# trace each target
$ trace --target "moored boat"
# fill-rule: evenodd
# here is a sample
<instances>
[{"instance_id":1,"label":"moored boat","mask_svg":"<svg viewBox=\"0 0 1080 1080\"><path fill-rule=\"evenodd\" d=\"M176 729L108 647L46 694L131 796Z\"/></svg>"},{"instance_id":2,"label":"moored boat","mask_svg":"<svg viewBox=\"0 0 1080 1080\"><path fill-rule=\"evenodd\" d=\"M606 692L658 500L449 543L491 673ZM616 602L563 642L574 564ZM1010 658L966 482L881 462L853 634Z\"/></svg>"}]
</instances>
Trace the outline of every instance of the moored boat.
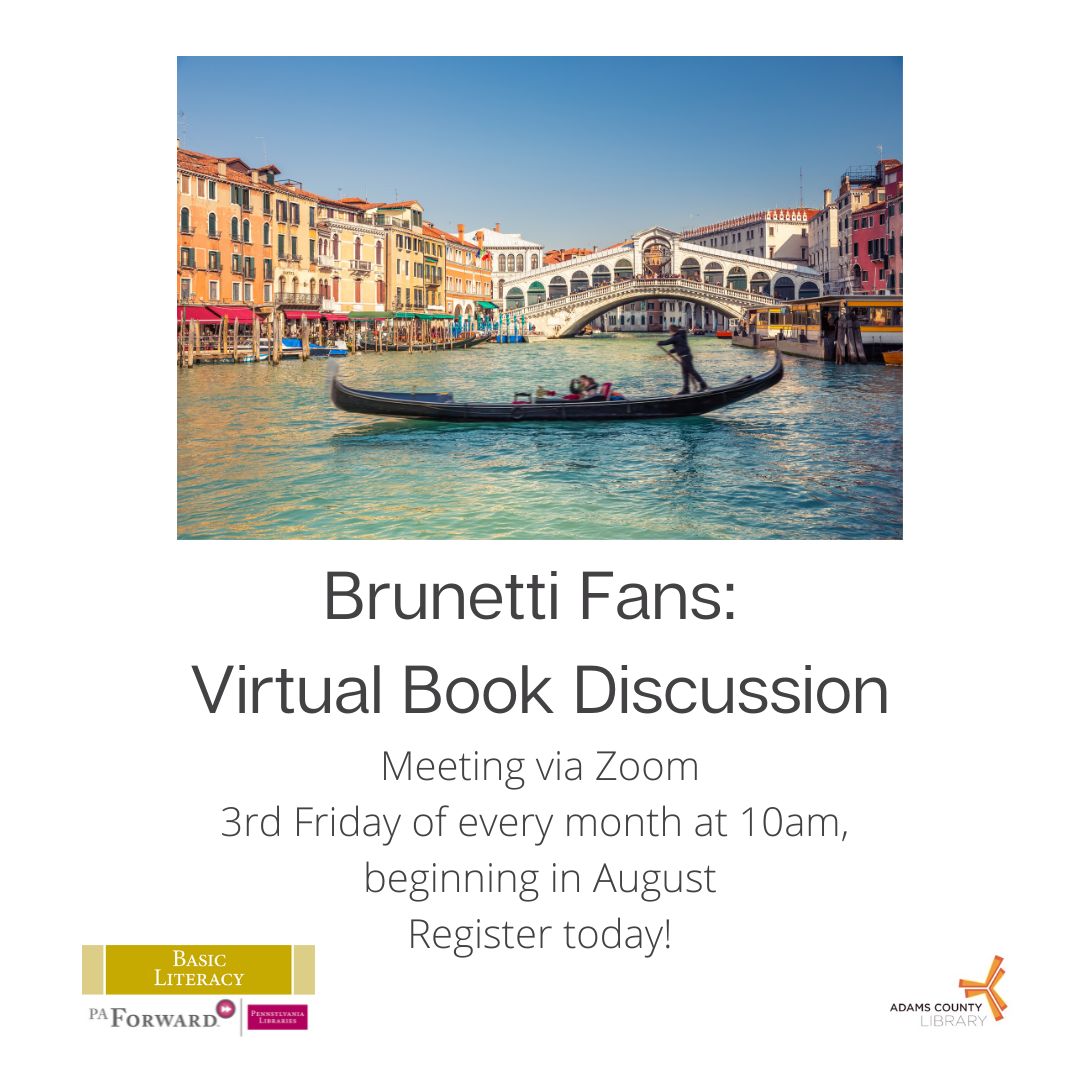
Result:
<instances>
[{"instance_id":1,"label":"moored boat","mask_svg":"<svg viewBox=\"0 0 1080 1080\"><path fill-rule=\"evenodd\" d=\"M733 332L729 330L717 330L716 333L716 337L722 339L729 339L733 337Z\"/></svg>"},{"instance_id":2,"label":"moored boat","mask_svg":"<svg viewBox=\"0 0 1080 1080\"><path fill-rule=\"evenodd\" d=\"M390 344L386 343L377 344L373 341L357 340L357 350L364 352L393 352L442 351L448 349L465 349L474 347L487 342L492 338L492 333L471 337L462 337L444 342L432 342L394 343Z\"/></svg>"}]
</instances>

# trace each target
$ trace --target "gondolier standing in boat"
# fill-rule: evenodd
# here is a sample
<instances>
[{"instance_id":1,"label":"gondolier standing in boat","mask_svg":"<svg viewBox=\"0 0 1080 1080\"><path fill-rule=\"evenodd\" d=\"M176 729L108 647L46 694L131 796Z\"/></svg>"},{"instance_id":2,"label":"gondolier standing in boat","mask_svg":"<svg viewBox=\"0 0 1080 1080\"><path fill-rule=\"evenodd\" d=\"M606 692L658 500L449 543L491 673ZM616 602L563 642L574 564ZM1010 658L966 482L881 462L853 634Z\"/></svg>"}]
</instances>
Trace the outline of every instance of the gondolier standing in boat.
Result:
<instances>
[{"instance_id":1,"label":"gondolier standing in boat","mask_svg":"<svg viewBox=\"0 0 1080 1080\"><path fill-rule=\"evenodd\" d=\"M659 347L667 345L673 346L672 353L678 360L682 368L683 380L683 387L679 394L690 394L689 382L692 377L698 385L698 391L707 390L707 385L695 368L693 364L692 354L687 342L687 332L685 328L679 327L673 331L669 339L656 342Z\"/></svg>"}]
</instances>

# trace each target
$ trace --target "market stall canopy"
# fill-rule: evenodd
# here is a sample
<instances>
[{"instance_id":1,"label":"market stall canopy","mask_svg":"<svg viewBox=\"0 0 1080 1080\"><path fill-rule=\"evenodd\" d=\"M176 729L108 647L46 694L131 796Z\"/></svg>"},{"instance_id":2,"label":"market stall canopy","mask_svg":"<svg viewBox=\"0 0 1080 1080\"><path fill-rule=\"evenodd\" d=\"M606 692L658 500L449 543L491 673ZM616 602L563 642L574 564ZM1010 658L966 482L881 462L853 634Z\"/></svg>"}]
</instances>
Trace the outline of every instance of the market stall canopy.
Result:
<instances>
[{"instance_id":1,"label":"market stall canopy","mask_svg":"<svg viewBox=\"0 0 1080 1080\"><path fill-rule=\"evenodd\" d=\"M215 322L214 323L220 322L220 315L215 314L213 311L203 306L189 305L186 306L178 305L177 310L177 321Z\"/></svg>"},{"instance_id":2,"label":"market stall canopy","mask_svg":"<svg viewBox=\"0 0 1080 1080\"><path fill-rule=\"evenodd\" d=\"M348 317L346 314L340 313L323 313L321 317L325 318L329 321L347 321Z\"/></svg>"},{"instance_id":3,"label":"market stall canopy","mask_svg":"<svg viewBox=\"0 0 1080 1080\"><path fill-rule=\"evenodd\" d=\"M494 303L484 300L476 301L476 306L481 308L490 309L497 309L498 305Z\"/></svg>"},{"instance_id":4,"label":"market stall canopy","mask_svg":"<svg viewBox=\"0 0 1080 1080\"><path fill-rule=\"evenodd\" d=\"M251 323L253 318L251 309L247 307L221 307L215 306L210 309L215 313L215 320L225 317L231 322L237 319L241 322L246 323Z\"/></svg>"},{"instance_id":5,"label":"market stall canopy","mask_svg":"<svg viewBox=\"0 0 1080 1080\"><path fill-rule=\"evenodd\" d=\"M349 313L348 318L352 320L384 320L394 317L393 313L383 312L363 312L355 310Z\"/></svg>"},{"instance_id":6,"label":"market stall canopy","mask_svg":"<svg viewBox=\"0 0 1080 1080\"><path fill-rule=\"evenodd\" d=\"M306 315L309 319L317 319L321 317L319 312L307 311L285 311L285 317L288 319L292 319L299 320L301 317Z\"/></svg>"}]
</instances>

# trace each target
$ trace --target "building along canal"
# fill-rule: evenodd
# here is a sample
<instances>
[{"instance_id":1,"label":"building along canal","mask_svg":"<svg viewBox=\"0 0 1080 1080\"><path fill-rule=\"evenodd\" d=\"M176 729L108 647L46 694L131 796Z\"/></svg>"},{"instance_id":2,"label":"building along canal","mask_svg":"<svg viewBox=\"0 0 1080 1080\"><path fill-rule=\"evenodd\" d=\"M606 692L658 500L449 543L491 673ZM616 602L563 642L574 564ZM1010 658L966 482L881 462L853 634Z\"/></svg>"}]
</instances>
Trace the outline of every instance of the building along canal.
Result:
<instances>
[{"instance_id":1,"label":"building along canal","mask_svg":"<svg viewBox=\"0 0 1080 1080\"><path fill-rule=\"evenodd\" d=\"M324 361L201 365L178 369L178 535L185 539L899 539L902 535L902 367L836 364L785 356L785 377L776 388L697 419L600 423L451 424L383 419L341 412L329 403ZM362 389L454 393L456 400L510 400L516 391L535 391L538 385L564 393L571 378L584 373L630 397L679 390L679 366L656 347L656 335L481 345L463 352L361 354L339 358L341 382ZM696 365L711 386L767 370L773 357L709 337L690 337Z\"/></svg>"}]
</instances>

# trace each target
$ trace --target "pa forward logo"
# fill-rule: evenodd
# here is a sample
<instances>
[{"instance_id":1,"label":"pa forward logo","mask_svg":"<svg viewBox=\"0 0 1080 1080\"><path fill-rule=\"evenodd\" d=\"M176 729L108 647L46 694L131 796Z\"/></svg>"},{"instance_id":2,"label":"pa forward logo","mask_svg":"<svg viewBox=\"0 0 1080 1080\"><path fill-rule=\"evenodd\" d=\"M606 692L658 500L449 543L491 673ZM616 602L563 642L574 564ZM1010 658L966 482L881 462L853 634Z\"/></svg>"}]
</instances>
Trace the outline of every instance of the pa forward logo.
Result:
<instances>
[{"instance_id":1,"label":"pa forward logo","mask_svg":"<svg viewBox=\"0 0 1080 1080\"><path fill-rule=\"evenodd\" d=\"M918 1014L919 1026L929 1028L982 1028L991 1015L995 1021L1000 1021L1007 1006L1000 992L999 984L1005 974L1002 957L995 955L984 980L959 979L958 989L964 990L963 1000L928 1002L908 1002L892 1003L890 1012ZM972 1000L983 997L984 1001Z\"/></svg>"}]
</instances>

